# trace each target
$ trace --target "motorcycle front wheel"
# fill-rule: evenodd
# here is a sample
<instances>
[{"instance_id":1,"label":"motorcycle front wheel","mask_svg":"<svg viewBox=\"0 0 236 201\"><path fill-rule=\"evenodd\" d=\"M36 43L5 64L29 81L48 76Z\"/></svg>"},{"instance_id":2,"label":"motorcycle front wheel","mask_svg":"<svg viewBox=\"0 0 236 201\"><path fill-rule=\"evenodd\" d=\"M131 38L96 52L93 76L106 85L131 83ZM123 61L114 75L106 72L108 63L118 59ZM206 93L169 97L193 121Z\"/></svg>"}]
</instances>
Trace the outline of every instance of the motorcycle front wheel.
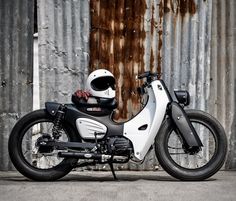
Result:
<instances>
[{"instance_id":1,"label":"motorcycle front wheel","mask_svg":"<svg viewBox=\"0 0 236 201\"><path fill-rule=\"evenodd\" d=\"M224 163L227 151L227 139L223 128L219 122L215 118L208 114L202 111L196 110L186 110L187 115L199 136L203 144L200 151L196 153L189 153L185 148L183 144L183 140L176 130L172 123L171 119L167 118L163 123L156 137L155 142L155 149L156 155L160 164L165 171L174 177L181 180L189 181L193 181L204 180L210 177L216 173L220 169Z\"/></svg>"},{"instance_id":2,"label":"motorcycle front wheel","mask_svg":"<svg viewBox=\"0 0 236 201\"><path fill-rule=\"evenodd\" d=\"M53 140L52 132L54 125L54 121L52 117L48 114L46 110L38 110L28 114L19 120L14 127L10 135L8 144L9 154L12 162L17 170L25 176L33 180L42 181L49 181L56 180L66 175L72 170L73 166L77 161L77 159L69 158L71 159L66 159L58 157L58 151L56 147L48 148L43 148L38 145L40 140ZM60 131L60 137L56 140L65 141L77 141L77 137L75 132L67 125L63 124Z\"/></svg>"}]
</instances>

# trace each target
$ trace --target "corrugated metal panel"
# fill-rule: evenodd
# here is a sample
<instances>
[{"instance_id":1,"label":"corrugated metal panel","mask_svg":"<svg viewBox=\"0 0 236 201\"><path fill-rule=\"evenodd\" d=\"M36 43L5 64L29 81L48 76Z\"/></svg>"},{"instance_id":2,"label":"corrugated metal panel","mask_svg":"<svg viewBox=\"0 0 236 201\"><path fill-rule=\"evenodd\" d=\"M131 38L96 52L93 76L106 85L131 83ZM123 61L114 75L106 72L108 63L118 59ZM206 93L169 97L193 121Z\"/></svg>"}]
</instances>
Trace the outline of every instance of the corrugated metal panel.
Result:
<instances>
[{"instance_id":1,"label":"corrugated metal panel","mask_svg":"<svg viewBox=\"0 0 236 201\"><path fill-rule=\"evenodd\" d=\"M39 48L40 90L41 106L43 107L44 102L49 100L51 101L70 102L70 99L72 92L79 88L83 88L84 83L84 79L87 74L89 57L88 53L89 49L89 29L90 25L89 4L88 0L54 0L50 1L44 0L38 0L38 38Z\"/></svg>"},{"instance_id":2,"label":"corrugated metal panel","mask_svg":"<svg viewBox=\"0 0 236 201\"><path fill-rule=\"evenodd\" d=\"M188 1L174 1L170 0L165 2L165 14L163 28L163 52L162 59L163 63L162 67L163 71L163 78L168 84L169 88L173 91L173 89L188 89L191 95L191 103L190 108L194 108L206 110L209 97L210 65L210 53L211 45L210 47L211 31L211 20L212 8L211 1Z\"/></svg>"},{"instance_id":3,"label":"corrugated metal panel","mask_svg":"<svg viewBox=\"0 0 236 201\"><path fill-rule=\"evenodd\" d=\"M11 130L17 119L26 113L32 110L32 83L33 49L33 1L23 0L1 0L0 3L0 76L0 126L0 170L9 170L13 168L12 164L9 161L7 146L8 146L8 138Z\"/></svg>"},{"instance_id":4,"label":"corrugated metal panel","mask_svg":"<svg viewBox=\"0 0 236 201\"><path fill-rule=\"evenodd\" d=\"M222 122L228 135L229 149L227 160L225 165L226 169L236 169L236 101L236 35L236 3L234 0L230 0L222 1L218 0L213 2L212 29L211 52L211 76L210 105L211 110L216 117Z\"/></svg>"}]
</instances>

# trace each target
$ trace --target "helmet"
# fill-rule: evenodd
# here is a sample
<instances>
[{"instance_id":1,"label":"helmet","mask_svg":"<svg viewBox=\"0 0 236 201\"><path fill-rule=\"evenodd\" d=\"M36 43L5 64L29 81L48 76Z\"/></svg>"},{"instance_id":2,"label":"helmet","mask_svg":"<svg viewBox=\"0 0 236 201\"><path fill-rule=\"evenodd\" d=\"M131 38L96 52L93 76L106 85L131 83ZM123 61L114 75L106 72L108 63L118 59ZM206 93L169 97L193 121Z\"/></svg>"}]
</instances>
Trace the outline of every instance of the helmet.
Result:
<instances>
[{"instance_id":1,"label":"helmet","mask_svg":"<svg viewBox=\"0 0 236 201\"><path fill-rule=\"evenodd\" d=\"M86 84L86 88L91 95L96 97L105 98L114 98L115 96L115 79L112 73L109 71L105 69L99 69L94 71L88 76Z\"/></svg>"}]
</instances>

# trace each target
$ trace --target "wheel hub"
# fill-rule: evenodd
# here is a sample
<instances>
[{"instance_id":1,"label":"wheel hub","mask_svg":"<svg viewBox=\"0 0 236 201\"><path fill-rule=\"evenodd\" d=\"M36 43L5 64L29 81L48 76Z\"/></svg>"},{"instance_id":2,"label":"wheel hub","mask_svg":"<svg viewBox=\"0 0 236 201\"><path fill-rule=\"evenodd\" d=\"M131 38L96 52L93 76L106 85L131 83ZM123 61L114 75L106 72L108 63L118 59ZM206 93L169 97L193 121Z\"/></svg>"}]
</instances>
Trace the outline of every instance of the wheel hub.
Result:
<instances>
[{"instance_id":1,"label":"wheel hub","mask_svg":"<svg viewBox=\"0 0 236 201\"><path fill-rule=\"evenodd\" d=\"M188 154L193 155L197 153L201 150L201 147L194 146L192 147L187 147L183 145L184 152Z\"/></svg>"},{"instance_id":2,"label":"wheel hub","mask_svg":"<svg viewBox=\"0 0 236 201\"><path fill-rule=\"evenodd\" d=\"M53 152L53 148L52 146L48 146L47 143L47 142L52 141L52 137L48 134L43 134L43 136L39 137L36 142L36 146L39 147L38 152L41 153L49 153Z\"/></svg>"}]
</instances>

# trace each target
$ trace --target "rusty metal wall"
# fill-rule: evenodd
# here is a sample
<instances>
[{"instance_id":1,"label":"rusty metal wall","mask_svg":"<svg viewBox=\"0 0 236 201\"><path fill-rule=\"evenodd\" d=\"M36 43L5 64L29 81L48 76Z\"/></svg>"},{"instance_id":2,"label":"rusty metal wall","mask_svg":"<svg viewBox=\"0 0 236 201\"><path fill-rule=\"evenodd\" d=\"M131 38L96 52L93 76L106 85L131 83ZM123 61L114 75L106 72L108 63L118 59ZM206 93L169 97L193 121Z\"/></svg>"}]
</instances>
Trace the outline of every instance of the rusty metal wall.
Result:
<instances>
[{"instance_id":1,"label":"rusty metal wall","mask_svg":"<svg viewBox=\"0 0 236 201\"><path fill-rule=\"evenodd\" d=\"M151 1L139 0L123 0L117 1L113 0L109 1L104 0L96 1L90 1L91 17L90 50L90 71L99 68L105 68L110 70L115 75L117 83L117 95L119 103L119 107L116 113L115 119L127 119L135 115L140 108L139 97L134 92L139 83L135 80L135 75L148 69L161 71L161 50L162 44L161 40L162 28L162 18L158 17L163 15L163 7L159 5L163 2L156 0Z\"/></svg>"},{"instance_id":2,"label":"rusty metal wall","mask_svg":"<svg viewBox=\"0 0 236 201\"><path fill-rule=\"evenodd\" d=\"M219 119L226 131L229 141L229 153L225 168L236 168L235 139L236 141L235 124L235 72L234 68L235 60L235 2L232 0L221 1L203 0L147 0L135 1L131 0L111 1L100 0L94 1L90 1L91 17L90 56L90 71L99 68L106 68L113 72L117 79L119 106L118 110L116 114L116 119L127 119L133 116L140 109L138 105L139 99L133 92L138 84L135 80L135 75L139 72L146 70L159 71L173 94L173 89L186 89L190 91L191 97L191 103L190 108L200 109L208 112ZM123 168L154 169L157 165L153 151L144 163L141 167L130 165Z\"/></svg>"},{"instance_id":3,"label":"rusty metal wall","mask_svg":"<svg viewBox=\"0 0 236 201\"><path fill-rule=\"evenodd\" d=\"M138 98L133 92L139 83L135 80L135 75L145 70L158 71L166 82L170 89L178 88L183 89L189 89L193 99L191 107L202 109L206 109L207 102L199 97L209 96L209 85L204 84L209 77L210 67L210 45L211 33L212 5L211 1L177 0L134 0L109 1L102 0L98 1L91 1L90 5L91 13L90 55L90 71L99 68L106 68L112 71L116 75L118 88L117 95L119 99L119 111L117 111L117 119L127 119L133 116L139 109L139 102Z\"/></svg>"},{"instance_id":4,"label":"rusty metal wall","mask_svg":"<svg viewBox=\"0 0 236 201\"><path fill-rule=\"evenodd\" d=\"M33 49L33 1L25 0L1 0L0 3L0 132L0 170L8 170L13 169L13 167L9 160L7 145L8 147L8 138L11 130L16 121L23 115L32 110L32 87Z\"/></svg>"},{"instance_id":5,"label":"rusty metal wall","mask_svg":"<svg viewBox=\"0 0 236 201\"><path fill-rule=\"evenodd\" d=\"M83 89L84 81L88 71L89 51L89 29L90 25L89 4L88 0L42 0L38 0L38 33L39 55L39 66L40 88L40 99L42 108L45 101L70 102L71 95L75 90L79 88Z\"/></svg>"},{"instance_id":6,"label":"rusty metal wall","mask_svg":"<svg viewBox=\"0 0 236 201\"><path fill-rule=\"evenodd\" d=\"M90 1L91 19L90 48L90 71L99 68L105 68L110 70L115 75L117 83L117 96L119 100L119 108L116 113L116 119L126 119L132 116L133 112L138 109L138 98L132 93L135 88L136 84L134 75L144 70L144 63L143 58L145 51L144 43L145 37L144 16L146 9L146 4L144 0L129 1L125 0L116 1L112 0L110 1L103 0L99 1ZM130 110L132 106L133 110Z\"/></svg>"}]
</instances>

